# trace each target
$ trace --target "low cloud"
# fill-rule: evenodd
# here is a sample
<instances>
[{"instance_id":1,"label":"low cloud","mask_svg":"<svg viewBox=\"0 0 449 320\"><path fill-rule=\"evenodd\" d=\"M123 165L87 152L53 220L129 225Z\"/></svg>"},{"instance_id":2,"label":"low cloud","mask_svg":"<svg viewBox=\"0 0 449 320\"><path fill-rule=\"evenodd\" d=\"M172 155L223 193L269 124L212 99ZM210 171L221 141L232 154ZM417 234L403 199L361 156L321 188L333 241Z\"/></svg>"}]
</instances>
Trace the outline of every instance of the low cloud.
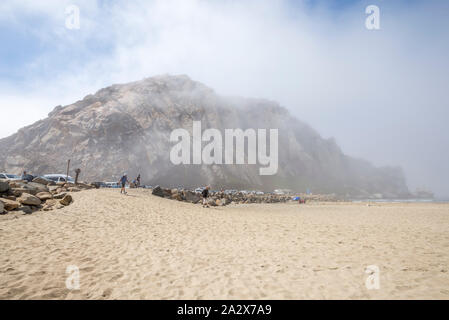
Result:
<instances>
[{"instance_id":1,"label":"low cloud","mask_svg":"<svg viewBox=\"0 0 449 320\"><path fill-rule=\"evenodd\" d=\"M448 179L449 141L445 121L449 115L446 92L449 81L449 63L447 59L449 29L447 1L356 1L342 8L331 7L330 1L273 1L268 2L254 1L56 1L3 1L0 5L0 24L5 27L0 35L10 32L27 36L34 51L19 63L14 56L16 43L6 43L11 65L8 73L0 73L0 117L9 121L0 130L0 136L6 136L44 116L56 105L69 103L110 84L127 82L162 73L185 74L215 89L218 93L266 98L278 101L300 119L307 122L326 137L334 136L346 153L365 158L378 165L403 165L412 189L421 186L449 196ZM68 30L65 26L65 7L72 3L80 7L81 30ZM370 3L380 7L381 30L365 29L365 9Z\"/></svg>"}]
</instances>

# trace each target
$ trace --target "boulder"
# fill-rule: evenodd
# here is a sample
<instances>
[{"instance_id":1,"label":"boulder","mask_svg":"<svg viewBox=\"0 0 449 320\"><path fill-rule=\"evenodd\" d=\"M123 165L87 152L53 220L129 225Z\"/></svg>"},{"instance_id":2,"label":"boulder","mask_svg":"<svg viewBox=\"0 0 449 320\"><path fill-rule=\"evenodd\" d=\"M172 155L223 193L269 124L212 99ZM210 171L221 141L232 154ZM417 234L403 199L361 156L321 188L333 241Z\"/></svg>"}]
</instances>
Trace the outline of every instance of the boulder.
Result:
<instances>
[{"instance_id":1,"label":"boulder","mask_svg":"<svg viewBox=\"0 0 449 320\"><path fill-rule=\"evenodd\" d=\"M67 189L62 187L58 187L54 193L60 194L59 193L67 192Z\"/></svg>"},{"instance_id":2,"label":"boulder","mask_svg":"<svg viewBox=\"0 0 449 320\"><path fill-rule=\"evenodd\" d=\"M52 197L55 199L63 199L66 195L66 193L59 193L57 194L56 194Z\"/></svg>"},{"instance_id":3,"label":"boulder","mask_svg":"<svg viewBox=\"0 0 449 320\"><path fill-rule=\"evenodd\" d=\"M18 180L14 181L9 181L9 184L10 188L20 188L27 183L22 181L17 181Z\"/></svg>"},{"instance_id":4,"label":"boulder","mask_svg":"<svg viewBox=\"0 0 449 320\"><path fill-rule=\"evenodd\" d=\"M183 193L185 200L191 203L195 203L194 204L198 203L201 199L201 197L197 194L193 192L189 191L184 191Z\"/></svg>"},{"instance_id":5,"label":"boulder","mask_svg":"<svg viewBox=\"0 0 449 320\"><path fill-rule=\"evenodd\" d=\"M92 189L97 187L88 184L82 183L81 184L80 182L76 184L76 187L82 189Z\"/></svg>"},{"instance_id":6,"label":"boulder","mask_svg":"<svg viewBox=\"0 0 449 320\"><path fill-rule=\"evenodd\" d=\"M52 193L57 191L60 187L55 185L56 186L50 186L48 187L49 191L50 192Z\"/></svg>"},{"instance_id":7,"label":"boulder","mask_svg":"<svg viewBox=\"0 0 449 320\"><path fill-rule=\"evenodd\" d=\"M24 205L31 205L36 206L41 204L41 200L37 197L33 195L25 193L17 199L18 201L19 202Z\"/></svg>"},{"instance_id":8,"label":"boulder","mask_svg":"<svg viewBox=\"0 0 449 320\"><path fill-rule=\"evenodd\" d=\"M220 199L217 199L216 202L217 206L225 206L229 204L231 202L228 199L224 198Z\"/></svg>"},{"instance_id":9,"label":"boulder","mask_svg":"<svg viewBox=\"0 0 449 320\"><path fill-rule=\"evenodd\" d=\"M0 214L3 214L6 210L5 211L3 202L0 201Z\"/></svg>"},{"instance_id":10,"label":"boulder","mask_svg":"<svg viewBox=\"0 0 449 320\"><path fill-rule=\"evenodd\" d=\"M11 211L18 208L20 205L20 203L16 201L13 201L8 199L0 198L0 202L2 202L4 206L4 209L8 210L6 211Z\"/></svg>"},{"instance_id":11,"label":"boulder","mask_svg":"<svg viewBox=\"0 0 449 320\"><path fill-rule=\"evenodd\" d=\"M20 197L22 194L23 193L28 190L21 188L12 188L10 191L11 194L16 197Z\"/></svg>"},{"instance_id":12,"label":"boulder","mask_svg":"<svg viewBox=\"0 0 449 320\"><path fill-rule=\"evenodd\" d=\"M163 197L163 191L161 187L160 186L156 186L152 191L152 194L156 196Z\"/></svg>"},{"instance_id":13,"label":"boulder","mask_svg":"<svg viewBox=\"0 0 449 320\"><path fill-rule=\"evenodd\" d=\"M76 187L69 187L66 189L70 192L79 192L82 190Z\"/></svg>"},{"instance_id":14,"label":"boulder","mask_svg":"<svg viewBox=\"0 0 449 320\"><path fill-rule=\"evenodd\" d=\"M166 198L170 198L171 196L171 190L166 189L162 189L162 188L158 186L154 188L152 192L153 195Z\"/></svg>"},{"instance_id":15,"label":"boulder","mask_svg":"<svg viewBox=\"0 0 449 320\"><path fill-rule=\"evenodd\" d=\"M28 187L32 187L36 189L38 193L39 192L47 192L49 191L47 186L40 183L33 182L29 182L27 185Z\"/></svg>"},{"instance_id":16,"label":"boulder","mask_svg":"<svg viewBox=\"0 0 449 320\"><path fill-rule=\"evenodd\" d=\"M67 194L67 195L63 196L65 197L59 201L61 205L67 206L71 204L73 200L72 197L72 196Z\"/></svg>"},{"instance_id":17,"label":"boulder","mask_svg":"<svg viewBox=\"0 0 449 320\"><path fill-rule=\"evenodd\" d=\"M213 206L213 207L217 206L216 200L215 200L211 198L209 198L207 202L207 203L209 206Z\"/></svg>"},{"instance_id":18,"label":"boulder","mask_svg":"<svg viewBox=\"0 0 449 320\"><path fill-rule=\"evenodd\" d=\"M15 186L11 186L12 193L16 196L20 196L22 193L26 193L34 195L38 193L39 192L37 188L31 185L25 184L20 184L22 185L16 184L13 185Z\"/></svg>"},{"instance_id":19,"label":"boulder","mask_svg":"<svg viewBox=\"0 0 449 320\"><path fill-rule=\"evenodd\" d=\"M51 193L47 192L40 192L36 194L36 197L40 199L41 201L45 201L53 198L53 195Z\"/></svg>"},{"instance_id":20,"label":"boulder","mask_svg":"<svg viewBox=\"0 0 449 320\"><path fill-rule=\"evenodd\" d=\"M8 191L10 188L10 186L8 182L4 181L0 181L0 193L4 193Z\"/></svg>"},{"instance_id":21,"label":"boulder","mask_svg":"<svg viewBox=\"0 0 449 320\"><path fill-rule=\"evenodd\" d=\"M46 186L48 185L50 181L40 177L37 177L33 179L32 182L41 184Z\"/></svg>"},{"instance_id":22,"label":"boulder","mask_svg":"<svg viewBox=\"0 0 449 320\"><path fill-rule=\"evenodd\" d=\"M18 208L17 211L22 212L22 214L32 214L33 210L28 206L22 206Z\"/></svg>"},{"instance_id":23,"label":"boulder","mask_svg":"<svg viewBox=\"0 0 449 320\"><path fill-rule=\"evenodd\" d=\"M16 197L12 195L3 195L2 197L6 199L13 200L11 201L16 201Z\"/></svg>"},{"instance_id":24,"label":"boulder","mask_svg":"<svg viewBox=\"0 0 449 320\"><path fill-rule=\"evenodd\" d=\"M48 211L53 210L56 204L58 203L57 200L53 199L51 199L46 201L44 206L43 207L43 211Z\"/></svg>"},{"instance_id":25,"label":"boulder","mask_svg":"<svg viewBox=\"0 0 449 320\"><path fill-rule=\"evenodd\" d=\"M183 199L180 193L172 193L171 198L175 200L182 201L183 201Z\"/></svg>"}]
</instances>

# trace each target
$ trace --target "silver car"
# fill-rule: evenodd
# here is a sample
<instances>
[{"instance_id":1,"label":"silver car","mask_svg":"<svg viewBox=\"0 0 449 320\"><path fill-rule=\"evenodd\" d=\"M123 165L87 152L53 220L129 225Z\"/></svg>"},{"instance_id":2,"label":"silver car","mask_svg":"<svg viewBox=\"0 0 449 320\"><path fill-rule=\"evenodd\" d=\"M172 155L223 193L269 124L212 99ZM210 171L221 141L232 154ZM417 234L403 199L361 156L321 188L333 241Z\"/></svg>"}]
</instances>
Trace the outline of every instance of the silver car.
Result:
<instances>
[{"instance_id":1,"label":"silver car","mask_svg":"<svg viewBox=\"0 0 449 320\"><path fill-rule=\"evenodd\" d=\"M0 173L0 179L9 180L21 180L21 177L17 175L5 173Z\"/></svg>"}]
</instances>

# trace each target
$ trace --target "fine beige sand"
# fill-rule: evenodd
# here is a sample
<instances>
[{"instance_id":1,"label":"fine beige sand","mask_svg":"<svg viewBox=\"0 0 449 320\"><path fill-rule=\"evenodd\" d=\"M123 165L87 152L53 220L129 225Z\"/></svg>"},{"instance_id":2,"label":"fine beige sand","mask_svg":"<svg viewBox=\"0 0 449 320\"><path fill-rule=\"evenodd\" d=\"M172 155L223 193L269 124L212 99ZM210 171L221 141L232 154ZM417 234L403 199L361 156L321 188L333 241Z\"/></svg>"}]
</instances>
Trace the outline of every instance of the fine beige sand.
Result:
<instances>
[{"instance_id":1,"label":"fine beige sand","mask_svg":"<svg viewBox=\"0 0 449 320\"><path fill-rule=\"evenodd\" d=\"M75 202L65 209L17 217L6 215L0 217L0 299L449 299L449 204L399 204L335 203L239 205L206 209L200 206L154 197L146 190L130 190L129 196L120 195L118 190L93 190L73 194ZM67 268L71 265L78 266L80 275L80 290L66 289ZM365 284L367 277L377 276L381 288L368 290ZM372 275L365 273L365 267L377 265L380 273Z\"/></svg>"}]
</instances>

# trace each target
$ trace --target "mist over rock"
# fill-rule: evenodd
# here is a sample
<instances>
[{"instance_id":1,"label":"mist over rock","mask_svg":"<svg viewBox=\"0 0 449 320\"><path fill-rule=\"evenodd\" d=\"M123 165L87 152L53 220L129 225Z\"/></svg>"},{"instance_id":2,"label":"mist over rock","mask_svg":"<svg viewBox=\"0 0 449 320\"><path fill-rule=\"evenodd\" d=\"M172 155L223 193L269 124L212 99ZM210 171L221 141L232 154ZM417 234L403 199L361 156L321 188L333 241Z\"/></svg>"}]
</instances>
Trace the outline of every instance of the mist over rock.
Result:
<instances>
[{"instance_id":1,"label":"mist over rock","mask_svg":"<svg viewBox=\"0 0 449 320\"><path fill-rule=\"evenodd\" d=\"M71 158L71 168L82 168L81 179L89 181L117 181L124 171L132 179L140 173L144 184L193 187L210 184L214 190L223 188L272 190L286 188L301 192L309 189L315 193L334 193L345 196L367 196L380 193L385 197L399 197L409 195L402 169L395 167L376 168L364 160L352 158L344 154L333 139L324 139L311 127L290 115L288 111L275 102L259 99L220 96L208 87L185 76L174 76L162 75L126 84L113 85L70 105L56 107L46 118L19 130L16 134L0 140L0 172L20 173L24 169L33 174L65 173L67 160ZM227 129L279 129L279 168L277 174L272 176L259 176L260 165L173 165L170 160L170 150L175 143L169 141L173 129L183 128L192 133L192 121L201 121L202 129L215 128L223 132Z\"/></svg>"}]
</instances>

